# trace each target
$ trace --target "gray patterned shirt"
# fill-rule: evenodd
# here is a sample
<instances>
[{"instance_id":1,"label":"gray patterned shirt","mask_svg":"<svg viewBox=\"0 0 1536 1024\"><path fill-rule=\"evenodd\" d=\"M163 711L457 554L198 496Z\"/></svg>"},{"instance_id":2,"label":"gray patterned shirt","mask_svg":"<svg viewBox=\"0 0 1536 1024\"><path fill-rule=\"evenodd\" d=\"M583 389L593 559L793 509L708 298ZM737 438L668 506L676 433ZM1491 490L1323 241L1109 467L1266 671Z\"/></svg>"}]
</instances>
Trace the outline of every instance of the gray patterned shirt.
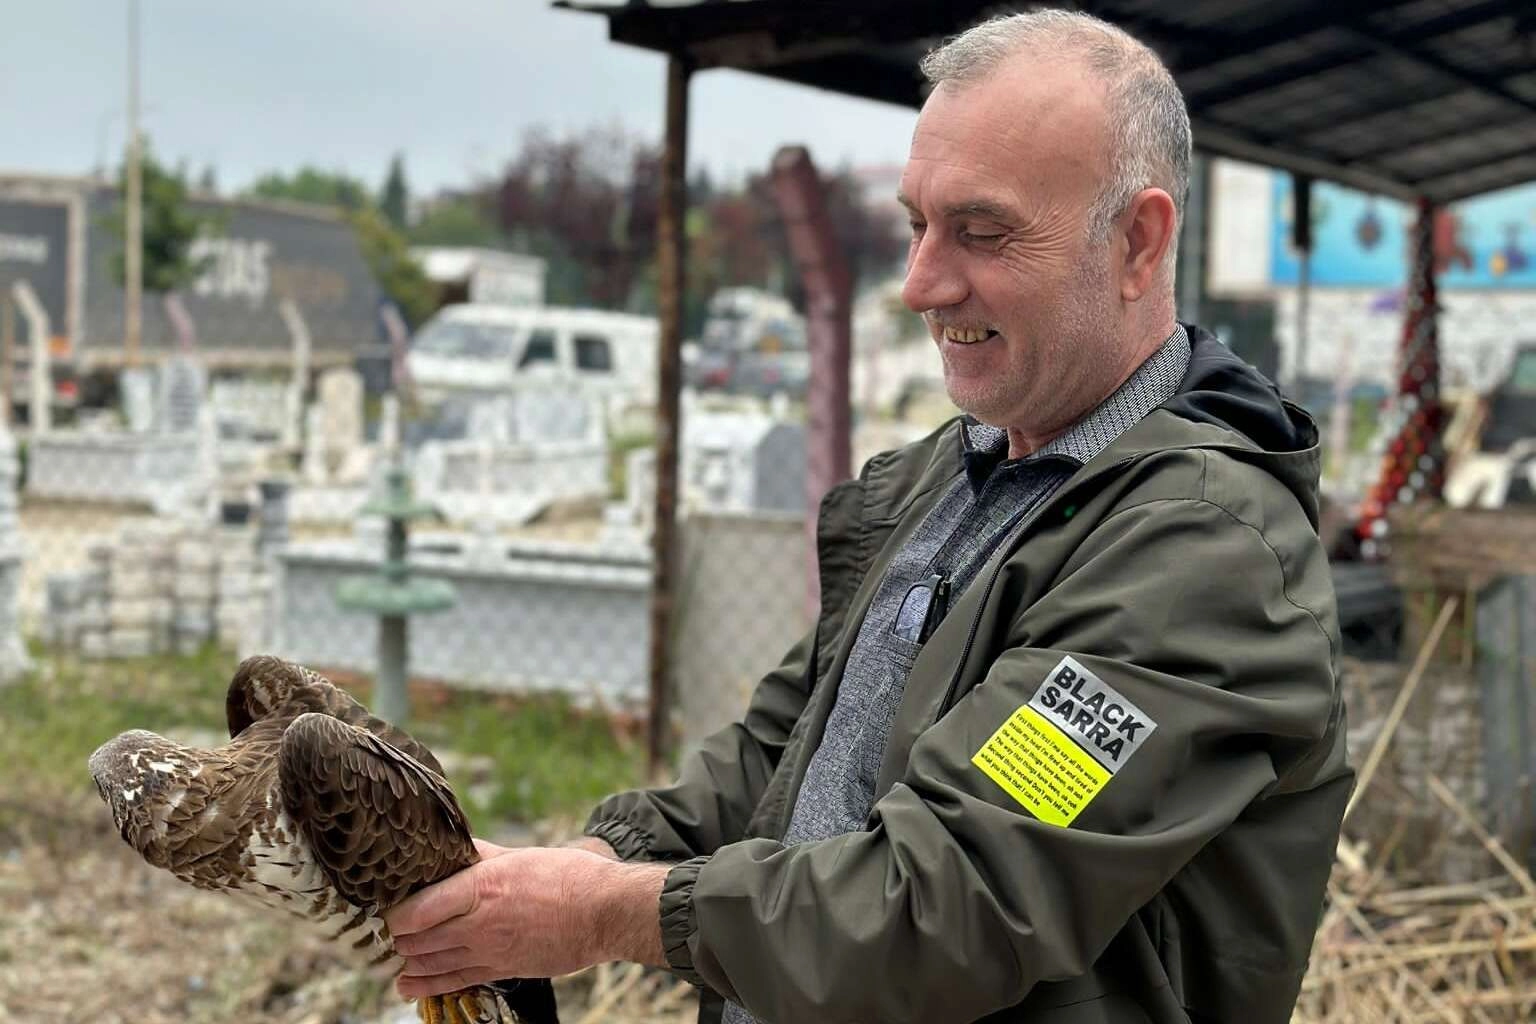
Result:
<instances>
[{"instance_id":1,"label":"gray patterned shirt","mask_svg":"<svg viewBox=\"0 0 1536 1024\"><path fill-rule=\"evenodd\" d=\"M783 841L788 846L863 830L872 807L877 776L910 669L945 600L952 605L1024 518L1113 440L1174 395L1190 360L1190 342L1182 325L1110 397L1058 437L1028 456L1009 460L1007 432L967 419L961 440L966 471L946 491L888 567L856 637L823 737L809 764ZM755 1019L737 1004L727 1003L721 1024L751 1024Z\"/></svg>"}]
</instances>

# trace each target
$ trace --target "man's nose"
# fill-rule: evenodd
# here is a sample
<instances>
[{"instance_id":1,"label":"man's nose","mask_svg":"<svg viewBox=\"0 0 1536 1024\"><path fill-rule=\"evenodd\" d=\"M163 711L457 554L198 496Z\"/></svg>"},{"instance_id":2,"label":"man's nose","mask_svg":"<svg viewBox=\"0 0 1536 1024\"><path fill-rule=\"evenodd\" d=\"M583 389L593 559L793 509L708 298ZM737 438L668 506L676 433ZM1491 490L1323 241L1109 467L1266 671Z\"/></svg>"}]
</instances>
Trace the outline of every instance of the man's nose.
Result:
<instances>
[{"instance_id":1,"label":"man's nose","mask_svg":"<svg viewBox=\"0 0 1536 1024\"><path fill-rule=\"evenodd\" d=\"M911 310L919 313L959 305L967 296L967 286L950 253L935 232L931 231L915 243L909 254L907 269L902 291L903 302Z\"/></svg>"}]
</instances>

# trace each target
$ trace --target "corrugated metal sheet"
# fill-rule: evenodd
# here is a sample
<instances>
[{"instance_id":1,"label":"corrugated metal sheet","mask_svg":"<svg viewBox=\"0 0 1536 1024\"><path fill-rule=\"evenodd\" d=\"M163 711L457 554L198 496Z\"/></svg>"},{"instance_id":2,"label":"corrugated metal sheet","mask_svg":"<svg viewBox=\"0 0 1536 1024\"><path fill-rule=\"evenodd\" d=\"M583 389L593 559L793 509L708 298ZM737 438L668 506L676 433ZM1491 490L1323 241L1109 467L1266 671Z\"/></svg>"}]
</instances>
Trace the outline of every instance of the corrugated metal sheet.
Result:
<instances>
[{"instance_id":1,"label":"corrugated metal sheet","mask_svg":"<svg viewBox=\"0 0 1536 1024\"><path fill-rule=\"evenodd\" d=\"M1318 0L1089 0L1073 5L1122 25L1161 52L1186 93L1198 147L1392 195L1450 201L1536 179L1536 5L1527 0L1384 0L1368 4ZM916 107L923 97L916 59L938 39L1008 6L984 0L817 0L570 0L555 5L607 16L614 41L691 55L700 67L731 67L855 95Z\"/></svg>"},{"instance_id":2,"label":"corrugated metal sheet","mask_svg":"<svg viewBox=\"0 0 1536 1024\"><path fill-rule=\"evenodd\" d=\"M363 260L352 227L340 219L272 204L199 200L188 204L195 212L216 218L220 230L203 244L211 268L181 295L196 328L203 348L287 355L292 343L278 308L284 297L294 300L307 322L316 351L355 351L379 344L377 313L381 292ZM111 277L110 260L119 242L104 224L118 201L114 190L98 189L90 193L87 231L84 318L78 346L83 353L121 345L123 293ZM159 302L147 294L143 312L143 343L147 352L173 347L174 331Z\"/></svg>"},{"instance_id":3,"label":"corrugated metal sheet","mask_svg":"<svg viewBox=\"0 0 1536 1024\"><path fill-rule=\"evenodd\" d=\"M382 293L363 259L351 225L329 210L298 204L199 197L188 201L189 209L213 219L217 229L199 245L211 267L179 296L196 327L200 348L235 358L278 362L287 358L292 342L278 308L283 299L293 299L307 321L318 356L352 354L381 346L378 312ZM124 293L113 278L112 265L122 243L109 225L118 202L116 191L92 180L17 175L0 177L0 242L15 236L8 248L0 245L0 285L20 276L30 277L50 312L56 336L69 339L75 357L115 359L122 348ZM158 297L146 294L143 310L143 345L148 354L173 348L175 335ZM40 244L44 262L36 261Z\"/></svg>"}]
</instances>

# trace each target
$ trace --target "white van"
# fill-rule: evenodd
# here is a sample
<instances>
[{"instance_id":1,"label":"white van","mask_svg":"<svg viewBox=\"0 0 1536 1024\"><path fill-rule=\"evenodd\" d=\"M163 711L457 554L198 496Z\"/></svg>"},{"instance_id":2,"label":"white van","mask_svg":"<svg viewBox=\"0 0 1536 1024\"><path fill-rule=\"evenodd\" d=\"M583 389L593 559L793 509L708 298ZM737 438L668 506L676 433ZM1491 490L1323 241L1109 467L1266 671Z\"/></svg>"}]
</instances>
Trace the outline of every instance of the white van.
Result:
<instances>
[{"instance_id":1,"label":"white van","mask_svg":"<svg viewBox=\"0 0 1536 1024\"><path fill-rule=\"evenodd\" d=\"M430 402L461 392L504 393L523 387L555 384L605 400L611 409L616 404L651 404L655 401L659 326L656 318L588 309L552 307L515 307L462 303L443 308L417 331L409 349L408 370L419 397Z\"/></svg>"}]
</instances>

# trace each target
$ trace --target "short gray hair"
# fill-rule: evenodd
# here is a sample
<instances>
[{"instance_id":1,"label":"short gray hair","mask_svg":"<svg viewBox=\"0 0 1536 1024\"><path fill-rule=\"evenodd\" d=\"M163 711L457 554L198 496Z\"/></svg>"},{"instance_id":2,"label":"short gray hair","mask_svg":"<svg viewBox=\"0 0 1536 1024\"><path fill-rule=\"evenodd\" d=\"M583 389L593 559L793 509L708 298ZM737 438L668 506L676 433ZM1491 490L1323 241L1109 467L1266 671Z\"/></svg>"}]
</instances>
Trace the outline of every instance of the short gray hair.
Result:
<instances>
[{"instance_id":1,"label":"short gray hair","mask_svg":"<svg viewBox=\"0 0 1536 1024\"><path fill-rule=\"evenodd\" d=\"M1088 228L1094 238L1107 238L1111 224L1140 190L1159 186L1172 196L1180 223L1187 198L1191 152L1191 130L1184 99L1169 70L1149 47L1123 30L1091 15L1054 8L1000 16L979 24L927 54L919 67L933 86L948 81L967 82L983 77L1023 51L1043 51L1052 56L1075 57L1107 84L1109 174L1089 213Z\"/></svg>"}]
</instances>

